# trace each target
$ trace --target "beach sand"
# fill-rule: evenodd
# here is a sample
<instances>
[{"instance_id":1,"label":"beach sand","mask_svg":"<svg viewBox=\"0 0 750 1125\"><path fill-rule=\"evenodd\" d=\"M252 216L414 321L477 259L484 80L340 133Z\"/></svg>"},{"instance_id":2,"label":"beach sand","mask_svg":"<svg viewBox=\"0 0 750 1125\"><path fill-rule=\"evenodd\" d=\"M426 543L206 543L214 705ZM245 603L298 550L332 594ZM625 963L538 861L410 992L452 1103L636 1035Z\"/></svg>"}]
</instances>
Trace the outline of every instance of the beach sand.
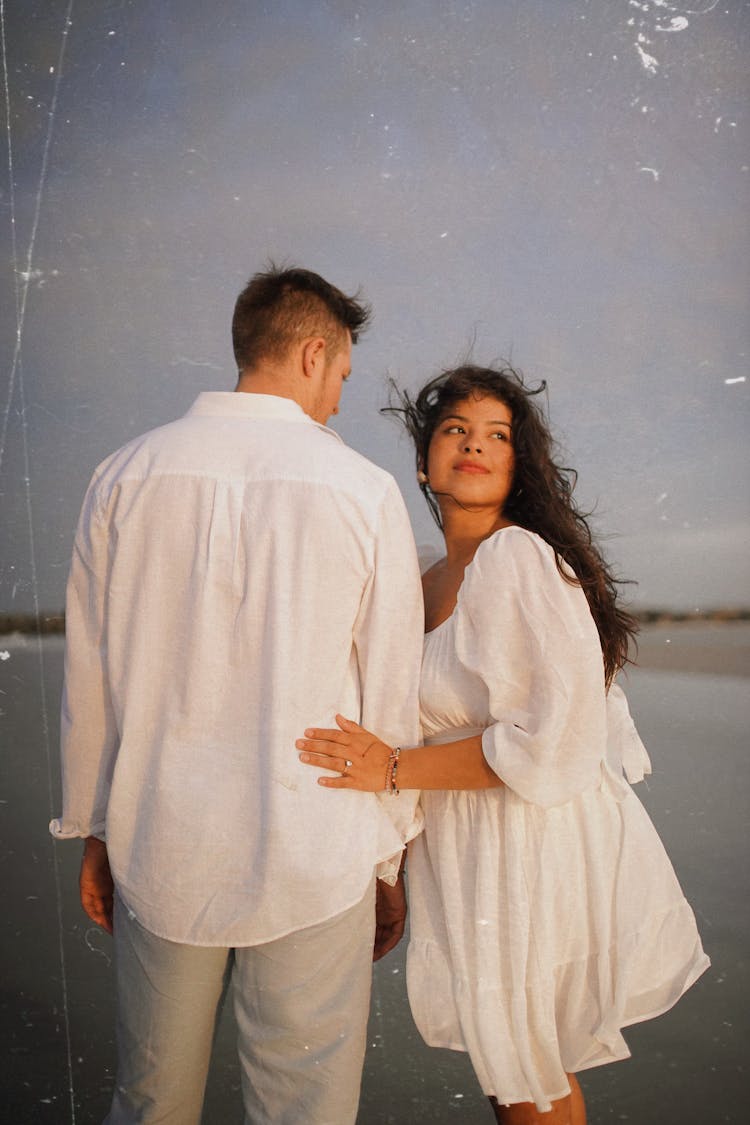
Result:
<instances>
[{"instance_id":1,"label":"beach sand","mask_svg":"<svg viewBox=\"0 0 750 1125\"><path fill-rule=\"evenodd\" d=\"M637 668L697 674L750 677L750 624L742 621L692 623L688 621L678 621L669 623L644 627L638 637Z\"/></svg>"}]
</instances>

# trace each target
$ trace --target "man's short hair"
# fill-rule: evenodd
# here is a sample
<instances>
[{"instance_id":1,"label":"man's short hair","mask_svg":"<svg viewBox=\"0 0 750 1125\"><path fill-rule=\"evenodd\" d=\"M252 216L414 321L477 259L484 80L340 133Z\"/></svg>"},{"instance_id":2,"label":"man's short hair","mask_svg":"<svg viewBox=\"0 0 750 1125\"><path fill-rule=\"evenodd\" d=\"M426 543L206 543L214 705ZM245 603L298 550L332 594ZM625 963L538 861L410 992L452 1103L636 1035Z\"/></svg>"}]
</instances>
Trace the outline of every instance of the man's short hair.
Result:
<instances>
[{"instance_id":1,"label":"man's short hair","mask_svg":"<svg viewBox=\"0 0 750 1125\"><path fill-rule=\"evenodd\" d=\"M232 322L232 340L237 367L241 371L250 370L262 360L279 363L286 357L291 347L302 340L315 336L324 337L329 354L335 354L344 343L344 333L348 331L354 344L370 318L370 307L356 296L349 297L314 272L294 267L281 270L272 264L267 270L255 273L237 299Z\"/></svg>"}]
</instances>

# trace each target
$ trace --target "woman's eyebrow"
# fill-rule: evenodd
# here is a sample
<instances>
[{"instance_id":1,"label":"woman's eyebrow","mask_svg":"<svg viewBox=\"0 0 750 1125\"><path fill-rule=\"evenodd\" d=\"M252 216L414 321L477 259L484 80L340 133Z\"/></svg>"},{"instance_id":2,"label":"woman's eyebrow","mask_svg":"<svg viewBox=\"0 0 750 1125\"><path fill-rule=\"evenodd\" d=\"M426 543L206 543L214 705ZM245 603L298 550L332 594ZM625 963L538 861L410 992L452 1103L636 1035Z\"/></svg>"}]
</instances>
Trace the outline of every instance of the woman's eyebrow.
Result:
<instances>
[{"instance_id":1,"label":"woman's eyebrow","mask_svg":"<svg viewBox=\"0 0 750 1125\"><path fill-rule=\"evenodd\" d=\"M454 420L464 422L470 422L470 419L457 414L450 414L443 417L442 421ZM485 424L490 425L501 425L511 429L512 427L511 423L504 420L487 420Z\"/></svg>"}]
</instances>

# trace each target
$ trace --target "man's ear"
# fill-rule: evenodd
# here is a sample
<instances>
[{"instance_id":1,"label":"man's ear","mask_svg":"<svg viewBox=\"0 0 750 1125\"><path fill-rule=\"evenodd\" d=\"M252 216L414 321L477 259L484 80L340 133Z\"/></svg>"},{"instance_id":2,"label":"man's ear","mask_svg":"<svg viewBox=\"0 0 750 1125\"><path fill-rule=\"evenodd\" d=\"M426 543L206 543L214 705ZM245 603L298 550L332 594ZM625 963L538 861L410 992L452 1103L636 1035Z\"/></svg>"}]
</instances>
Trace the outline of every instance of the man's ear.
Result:
<instances>
[{"instance_id":1,"label":"man's ear","mask_svg":"<svg viewBox=\"0 0 750 1125\"><path fill-rule=\"evenodd\" d=\"M316 373L324 368L326 356L326 340L322 337L312 337L304 342L302 352L302 360L303 374L309 378L313 377Z\"/></svg>"}]
</instances>

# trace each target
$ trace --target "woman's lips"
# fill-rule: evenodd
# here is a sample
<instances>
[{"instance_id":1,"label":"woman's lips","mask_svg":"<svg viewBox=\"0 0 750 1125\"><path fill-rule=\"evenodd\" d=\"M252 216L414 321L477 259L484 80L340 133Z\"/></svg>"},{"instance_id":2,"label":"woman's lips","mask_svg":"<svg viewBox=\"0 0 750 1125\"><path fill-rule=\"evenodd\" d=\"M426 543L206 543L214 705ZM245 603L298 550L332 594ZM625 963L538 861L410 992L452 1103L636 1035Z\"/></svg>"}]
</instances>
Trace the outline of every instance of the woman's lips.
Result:
<instances>
[{"instance_id":1,"label":"woman's lips","mask_svg":"<svg viewBox=\"0 0 750 1125\"><path fill-rule=\"evenodd\" d=\"M483 466L473 462L465 461L459 463L455 466L455 470L461 472L473 474L480 474L484 475L489 473L489 470Z\"/></svg>"}]
</instances>

